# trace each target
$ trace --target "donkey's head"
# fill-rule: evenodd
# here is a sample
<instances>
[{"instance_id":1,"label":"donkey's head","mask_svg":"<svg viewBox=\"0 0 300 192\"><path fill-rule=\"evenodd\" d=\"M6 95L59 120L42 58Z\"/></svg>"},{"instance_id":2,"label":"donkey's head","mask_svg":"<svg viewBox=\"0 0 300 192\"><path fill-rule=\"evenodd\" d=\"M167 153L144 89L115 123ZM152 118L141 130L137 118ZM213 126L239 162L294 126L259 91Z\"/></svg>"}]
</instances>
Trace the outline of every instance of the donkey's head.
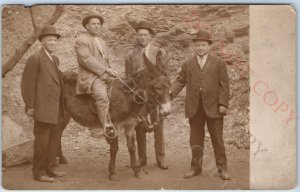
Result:
<instances>
[{"instance_id":1,"label":"donkey's head","mask_svg":"<svg viewBox=\"0 0 300 192\"><path fill-rule=\"evenodd\" d=\"M144 53L144 59L148 73L149 79L149 83L147 87L149 99L149 102L152 102L153 104L157 104L160 106L162 114L165 115L169 114L171 110L170 99L170 91L171 85L170 72L167 64L162 55L161 51L159 51L157 55L156 61L156 65L152 64L147 58Z\"/></svg>"}]
</instances>

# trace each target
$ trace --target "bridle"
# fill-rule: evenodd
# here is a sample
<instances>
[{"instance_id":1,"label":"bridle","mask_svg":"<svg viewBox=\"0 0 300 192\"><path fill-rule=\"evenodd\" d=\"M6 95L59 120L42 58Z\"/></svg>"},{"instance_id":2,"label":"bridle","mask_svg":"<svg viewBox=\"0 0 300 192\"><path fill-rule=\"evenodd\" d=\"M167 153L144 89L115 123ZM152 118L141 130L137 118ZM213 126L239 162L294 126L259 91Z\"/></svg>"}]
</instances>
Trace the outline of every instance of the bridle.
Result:
<instances>
[{"instance_id":1,"label":"bridle","mask_svg":"<svg viewBox=\"0 0 300 192\"><path fill-rule=\"evenodd\" d=\"M159 114L159 119L155 122L151 124L146 118L140 115L138 115L138 119L145 122L152 130L148 130L147 132L152 132L154 125L159 123L160 125L160 118L164 118L164 117L161 113L161 108L160 103L158 100L157 96L153 94L150 90L154 84L154 82L161 76L158 76L153 79L149 81L147 81L146 87L144 90L146 94L144 97L141 96L134 90L123 80L119 77L114 78L118 80L122 83L122 84L126 86L129 90L131 92L140 99L143 101L139 103L135 100L138 104L145 105L147 104L154 107L157 106L159 106L158 110ZM154 103L147 103L148 100L149 102L148 95L152 95L151 96L153 99ZM153 110L148 114L152 114L155 110Z\"/></svg>"}]
</instances>

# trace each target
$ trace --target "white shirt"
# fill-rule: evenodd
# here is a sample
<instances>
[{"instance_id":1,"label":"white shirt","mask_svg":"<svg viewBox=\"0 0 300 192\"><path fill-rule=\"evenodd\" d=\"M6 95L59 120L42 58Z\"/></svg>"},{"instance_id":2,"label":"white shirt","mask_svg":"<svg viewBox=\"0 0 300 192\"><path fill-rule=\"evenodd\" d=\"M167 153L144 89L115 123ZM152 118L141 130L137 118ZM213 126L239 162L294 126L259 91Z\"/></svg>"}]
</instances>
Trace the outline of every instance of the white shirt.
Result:
<instances>
[{"instance_id":1,"label":"white shirt","mask_svg":"<svg viewBox=\"0 0 300 192\"><path fill-rule=\"evenodd\" d=\"M43 50L44 50L46 54L53 63L52 53L51 55L44 47Z\"/></svg>"},{"instance_id":2,"label":"white shirt","mask_svg":"<svg viewBox=\"0 0 300 192\"><path fill-rule=\"evenodd\" d=\"M150 47L150 43L144 48L142 48L142 51L145 52L146 57L149 58Z\"/></svg>"},{"instance_id":3,"label":"white shirt","mask_svg":"<svg viewBox=\"0 0 300 192\"><path fill-rule=\"evenodd\" d=\"M200 57L197 53L197 59L201 69L203 69L204 66L207 60L207 58L208 54L207 54L202 57Z\"/></svg>"},{"instance_id":4,"label":"white shirt","mask_svg":"<svg viewBox=\"0 0 300 192\"><path fill-rule=\"evenodd\" d=\"M103 57L104 58L105 58L104 51L103 53L103 48L98 38L99 37L94 37L96 42L96 44L99 50Z\"/></svg>"}]
</instances>

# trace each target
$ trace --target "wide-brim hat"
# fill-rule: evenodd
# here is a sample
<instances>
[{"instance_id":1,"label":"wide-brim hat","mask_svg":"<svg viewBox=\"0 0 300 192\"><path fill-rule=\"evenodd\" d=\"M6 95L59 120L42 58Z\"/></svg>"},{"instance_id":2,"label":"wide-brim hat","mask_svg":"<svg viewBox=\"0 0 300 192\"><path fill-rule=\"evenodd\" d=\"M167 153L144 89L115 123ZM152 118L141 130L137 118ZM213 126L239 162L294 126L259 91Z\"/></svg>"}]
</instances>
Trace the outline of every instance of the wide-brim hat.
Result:
<instances>
[{"instance_id":1,"label":"wide-brim hat","mask_svg":"<svg viewBox=\"0 0 300 192\"><path fill-rule=\"evenodd\" d=\"M203 30L199 30L196 34L196 36L191 40L196 41L206 41L210 44L214 43L213 42L211 36L207 31Z\"/></svg>"},{"instance_id":2,"label":"wide-brim hat","mask_svg":"<svg viewBox=\"0 0 300 192\"><path fill-rule=\"evenodd\" d=\"M82 21L82 24L84 28L86 28L86 24L88 23L91 18L98 18L100 20L100 24L103 25L104 21L103 17L102 17L99 15L94 14L90 14L85 17L84 18Z\"/></svg>"},{"instance_id":3,"label":"wide-brim hat","mask_svg":"<svg viewBox=\"0 0 300 192\"><path fill-rule=\"evenodd\" d=\"M57 33L55 27L51 25L46 25L42 30L40 35L38 37L39 41L41 41L43 37L51 35L56 36L58 40L61 36L61 35Z\"/></svg>"},{"instance_id":4,"label":"wide-brim hat","mask_svg":"<svg viewBox=\"0 0 300 192\"><path fill-rule=\"evenodd\" d=\"M154 34L154 29L153 31L152 24L149 22L146 21L142 21L140 22L134 27L136 31L136 32L140 29L145 29L150 30L148 31L152 34Z\"/></svg>"}]
</instances>

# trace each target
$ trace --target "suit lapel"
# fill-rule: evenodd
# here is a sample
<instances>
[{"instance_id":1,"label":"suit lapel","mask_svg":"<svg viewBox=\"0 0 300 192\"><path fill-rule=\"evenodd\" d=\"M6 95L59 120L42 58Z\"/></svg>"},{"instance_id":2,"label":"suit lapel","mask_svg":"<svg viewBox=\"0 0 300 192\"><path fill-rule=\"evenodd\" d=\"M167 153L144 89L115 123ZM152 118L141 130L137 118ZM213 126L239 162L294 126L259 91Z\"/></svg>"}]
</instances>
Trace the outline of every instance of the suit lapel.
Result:
<instances>
[{"instance_id":1,"label":"suit lapel","mask_svg":"<svg viewBox=\"0 0 300 192\"><path fill-rule=\"evenodd\" d=\"M105 47L101 38L97 37L99 43L98 44L94 38L93 41L96 46L96 47L104 59L106 57L106 53L104 49L106 49L103 47ZM91 38L93 38L92 35ZM100 42L100 46L99 44Z\"/></svg>"},{"instance_id":2,"label":"suit lapel","mask_svg":"<svg viewBox=\"0 0 300 192\"><path fill-rule=\"evenodd\" d=\"M40 52L41 56L41 60L42 64L43 65L47 68L47 72L49 73L56 82L60 84L60 83L55 67L57 66L55 66L56 64L50 60L50 58L48 57L43 49L41 49Z\"/></svg>"},{"instance_id":3,"label":"suit lapel","mask_svg":"<svg viewBox=\"0 0 300 192\"><path fill-rule=\"evenodd\" d=\"M55 63L55 68L59 78L61 84L63 84L62 77L58 67L59 66L59 62L57 57L53 57L53 59Z\"/></svg>"},{"instance_id":4,"label":"suit lapel","mask_svg":"<svg viewBox=\"0 0 300 192\"><path fill-rule=\"evenodd\" d=\"M203 76L210 70L211 66L211 58L210 54L208 54L206 62L203 68Z\"/></svg>"},{"instance_id":5,"label":"suit lapel","mask_svg":"<svg viewBox=\"0 0 300 192\"><path fill-rule=\"evenodd\" d=\"M201 70L198 62L197 56L195 55L192 59L191 63L192 61L192 71L195 72L198 77L200 77Z\"/></svg>"}]
</instances>

